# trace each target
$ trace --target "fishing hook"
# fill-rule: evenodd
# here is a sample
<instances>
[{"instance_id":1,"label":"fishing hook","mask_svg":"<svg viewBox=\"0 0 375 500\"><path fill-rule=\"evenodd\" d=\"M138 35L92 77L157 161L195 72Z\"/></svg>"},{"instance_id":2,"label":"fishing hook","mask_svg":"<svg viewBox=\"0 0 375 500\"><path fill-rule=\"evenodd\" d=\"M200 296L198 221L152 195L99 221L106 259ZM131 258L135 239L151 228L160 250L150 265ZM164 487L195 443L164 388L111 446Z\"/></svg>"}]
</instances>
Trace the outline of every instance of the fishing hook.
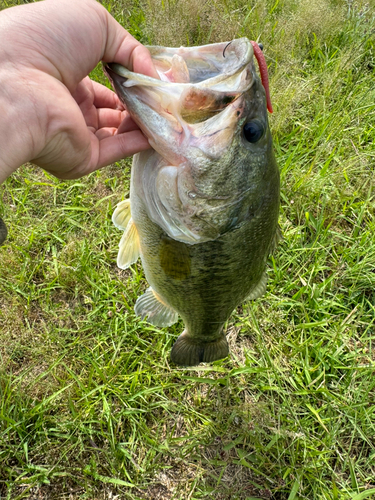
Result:
<instances>
[{"instance_id":1,"label":"fishing hook","mask_svg":"<svg viewBox=\"0 0 375 500\"><path fill-rule=\"evenodd\" d=\"M232 42L231 40L225 47L223 51L223 56L225 59L225 52L227 48Z\"/></svg>"}]
</instances>

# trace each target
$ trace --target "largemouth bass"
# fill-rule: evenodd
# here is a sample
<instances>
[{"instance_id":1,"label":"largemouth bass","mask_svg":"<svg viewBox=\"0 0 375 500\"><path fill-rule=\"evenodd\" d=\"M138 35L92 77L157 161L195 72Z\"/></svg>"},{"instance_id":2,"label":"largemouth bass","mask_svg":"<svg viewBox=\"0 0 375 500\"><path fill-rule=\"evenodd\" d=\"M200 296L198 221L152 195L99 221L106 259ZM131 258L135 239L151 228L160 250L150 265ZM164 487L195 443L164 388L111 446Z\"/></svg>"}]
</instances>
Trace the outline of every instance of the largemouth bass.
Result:
<instances>
[{"instance_id":1,"label":"largemouth bass","mask_svg":"<svg viewBox=\"0 0 375 500\"><path fill-rule=\"evenodd\" d=\"M171 358L174 363L186 366L212 361L228 356L228 346L223 327L235 308L245 300L257 298L265 292L267 279L265 273L266 261L277 240L277 224L279 209L279 172L274 156L266 106L271 110L269 97L256 72L254 62L254 49L262 65L264 61L256 44L243 38L230 42L187 48L149 47L160 80L132 72L117 64L108 64L105 69L116 92L137 124L148 138L152 148L134 156L132 168L130 199L120 202L113 215L113 224L125 231L120 243L117 264L124 270L141 257L146 277L151 287L136 302L135 313L154 325L162 327L171 325L181 317L186 327L172 348Z\"/></svg>"}]
</instances>

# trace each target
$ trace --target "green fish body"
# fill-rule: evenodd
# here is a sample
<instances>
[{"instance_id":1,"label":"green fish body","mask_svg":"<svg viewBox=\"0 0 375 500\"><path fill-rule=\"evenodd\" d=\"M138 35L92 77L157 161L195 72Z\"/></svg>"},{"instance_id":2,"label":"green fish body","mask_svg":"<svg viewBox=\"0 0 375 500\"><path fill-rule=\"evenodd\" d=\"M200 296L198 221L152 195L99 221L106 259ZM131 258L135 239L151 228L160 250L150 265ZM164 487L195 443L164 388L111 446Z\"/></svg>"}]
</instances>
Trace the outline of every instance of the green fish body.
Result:
<instances>
[{"instance_id":1,"label":"green fish body","mask_svg":"<svg viewBox=\"0 0 375 500\"><path fill-rule=\"evenodd\" d=\"M106 69L117 93L134 119L148 138L153 148L136 155L133 161L130 199L120 203L113 216L114 224L124 231L118 257L118 267L127 268L140 256L150 288L136 301L135 312L156 326L170 326L181 316L186 327L172 348L171 357L176 364L190 366L223 358L228 354L228 346L223 328L234 309L245 300L257 298L265 292L267 281L265 271L267 257L275 245L278 235L277 224L279 208L279 174L273 151L267 115L265 92L253 65L253 46L244 38L225 44L216 44L200 47L173 49L157 47L149 48L162 81L132 73L117 65L109 65Z\"/></svg>"}]
</instances>

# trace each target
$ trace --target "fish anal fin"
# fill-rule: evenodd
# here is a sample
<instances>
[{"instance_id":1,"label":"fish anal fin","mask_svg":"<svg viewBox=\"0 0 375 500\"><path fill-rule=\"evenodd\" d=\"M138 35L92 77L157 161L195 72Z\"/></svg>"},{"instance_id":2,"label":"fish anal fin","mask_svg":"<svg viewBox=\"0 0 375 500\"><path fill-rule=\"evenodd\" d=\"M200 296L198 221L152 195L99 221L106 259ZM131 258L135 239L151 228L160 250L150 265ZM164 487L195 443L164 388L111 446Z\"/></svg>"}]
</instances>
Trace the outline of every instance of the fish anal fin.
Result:
<instances>
[{"instance_id":1,"label":"fish anal fin","mask_svg":"<svg viewBox=\"0 0 375 500\"><path fill-rule=\"evenodd\" d=\"M131 218L130 200L128 199L119 202L112 216L112 222L118 229L122 230L126 230L128 224Z\"/></svg>"},{"instance_id":2,"label":"fish anal fin","mask_svg":"<svg viewBox=\"0 0 375 500\"><path fill-rule=\"evenodd\" d=\"M200 342L188 335L188 334L185 330L178 338L172 348L171 357L172 362L178 365L185 366L195 366L202 362L210 362L224 358L228 355L229 351L227 340L224 334L216 340L209 342Z\"/></svg>"},{"instance_id":3,"label":"fish anal fin","mask_svg":"<svg viewBox=\"0 0 375 500\"><path fill-rule=\"evenodd\" d=\"M134 223L132 219L130 219L127 225L126 231L124 233L120 241L119 246L119 250L117 260L117 264L119 268L124 269L128 268L132 264L136 262L140 256L138 232Z\"/></svg>"},{"instance_id":4,"label":"fish anal fin","mask_svg":"<svg viewBox=\"0 0 375 500\"><path fill-rule=\"evenodd\" d=\"M175 310L165 303L159 295L150 287L142 296L137 299L134 310L136 314L154 326L163 327L171 326L173 324L178 321L178 315Z\"/></svg>"},{"instance_id":5,"label":"fish anal fin","mask_svg":"<svg viewBox=\"0 0 375 500\"><path fill-rule=\"evenodd\" d=\"M246 300L254 300L264 295L266 291L267 283L268 279L267 274L268 273L264 272L256 286L252 289L250 293L246 298Z\"/></svg>"}]
</instances>

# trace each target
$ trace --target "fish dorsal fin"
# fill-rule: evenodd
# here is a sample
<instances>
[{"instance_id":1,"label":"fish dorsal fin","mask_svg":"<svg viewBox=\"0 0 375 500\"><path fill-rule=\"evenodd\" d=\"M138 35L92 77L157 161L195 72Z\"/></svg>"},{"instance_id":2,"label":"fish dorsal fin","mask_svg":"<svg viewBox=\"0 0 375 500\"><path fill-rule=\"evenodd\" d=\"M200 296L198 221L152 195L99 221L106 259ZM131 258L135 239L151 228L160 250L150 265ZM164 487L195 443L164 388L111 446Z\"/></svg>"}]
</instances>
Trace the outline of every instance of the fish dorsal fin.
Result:
<instances>
[{"instance_id":1,"label":"fish dorsal fin","mask_svg":"<svg viewBox=\"0 0 375 500\"><path fill-rule=\"evenodd\" d=\"M268 279L267 274L268 273L264 272L256 286L252 289L250 293L246 298L246 300L254 300L264 295L266 291L267 283Z\"/></svg>"},{"instance_id":2,"label":"fish dorsal fin","mask_svg":"<svg viewBox=\"0 0 375 500\"><path fill-rule=\"evenodd\" d=\"M150 287L142 296L137 299L135 306L135 313L143 319L145 319L152 325L160 327L166 327L175 323L178 319L178 315L175 310L165 303L159 295Z\"/></svg>"},{"instance_id":3,"label":"fish dorsal fin","mask_svg":"<svg viewBox=\"0 0 375 500\"><path fill-rule=\"evenodd\" d=\"M119 268L124 269L128 268L129 266L137 261L140 255L139 244L139 239L138 232L135 225L133 220L131 218L128 223L125 231L120 241L119 246L119 250L117 260L117 264Z\"/></svg>"},{"instance_id":4,"label":"fish dorsal fin","mask_svg":"<svg viewBox=\"0 0 375 500\"><path fill-rule=\"evenodd\" d=\"M118 229L122 230L126 230L128 224L131 218L130 198L119 202L112 216L112 222Z\"/></svg>"}]
</instances>

